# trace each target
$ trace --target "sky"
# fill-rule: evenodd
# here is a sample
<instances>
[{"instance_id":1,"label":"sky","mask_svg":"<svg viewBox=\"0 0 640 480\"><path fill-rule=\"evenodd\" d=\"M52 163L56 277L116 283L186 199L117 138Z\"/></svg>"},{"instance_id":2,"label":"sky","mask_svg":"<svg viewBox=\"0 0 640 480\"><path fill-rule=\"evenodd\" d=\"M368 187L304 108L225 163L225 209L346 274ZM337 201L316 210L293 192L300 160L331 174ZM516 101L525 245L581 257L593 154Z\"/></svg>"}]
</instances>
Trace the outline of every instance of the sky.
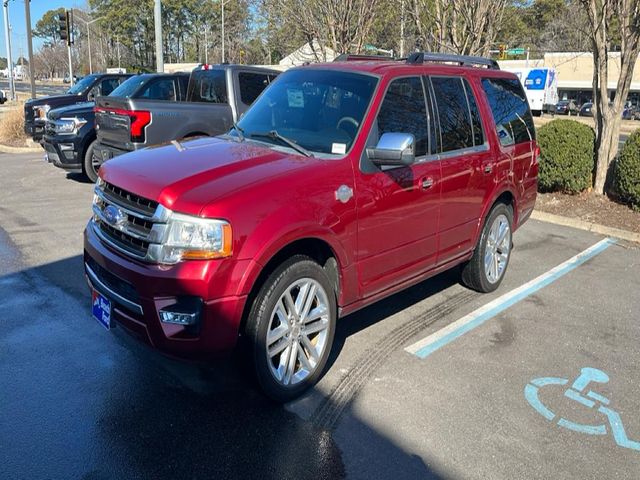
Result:
<instances>
[{"instance_id":1,"label":"sky","mask_svg":"<svg viewBox=\"0 0 640 480\"><path fill-rule=\"evenodd\" d=\"M12 29L12 35L11 37L13 61L15 62L20 54L22 48L23 54L26 59L27 55L26 32L25 11L24 0L9 0L9 18ZM37 22L46 11L61 7L70 8L77 8L85 5L85 2L81 0L31 0L31 18L32 28L34 28ZM0 11L0 53L0 57L6 57L7 52L5 42L5 35L4 12ZM42 40L34 37L33 42L34 52L41 45ZM4 0L0 0L0 10L2 6Z\"/></svg>"}]
</instances>

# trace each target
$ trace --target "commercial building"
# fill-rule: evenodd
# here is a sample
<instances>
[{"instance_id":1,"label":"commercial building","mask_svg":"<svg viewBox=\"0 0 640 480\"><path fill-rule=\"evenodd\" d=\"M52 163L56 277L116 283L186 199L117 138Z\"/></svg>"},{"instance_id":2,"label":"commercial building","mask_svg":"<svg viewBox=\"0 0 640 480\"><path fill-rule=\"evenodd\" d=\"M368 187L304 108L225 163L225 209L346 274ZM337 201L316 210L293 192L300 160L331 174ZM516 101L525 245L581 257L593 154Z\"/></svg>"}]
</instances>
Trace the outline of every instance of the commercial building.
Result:
<instances>
[{"instance_id":1,"label":"commercial building","mask_svg":"<svg viewBox=\"0 0 640 480\"><path fill-rule=\"evenodd\" d=\"M529 67L547 67L555 69L558 80L558 93L560 99L574 99L580 104L592 100L593 64L593 57L591 52L551 52L545 54L543 59L528 60L513 60L499 61L500 67L506 69ZM610 52L608 60L609 79L608 86L610 100L614 98L620 70L620 52ZM637 62L634 71L628 101L635 105L640 105L640 62Z\"/></svg>"}]
</instances>

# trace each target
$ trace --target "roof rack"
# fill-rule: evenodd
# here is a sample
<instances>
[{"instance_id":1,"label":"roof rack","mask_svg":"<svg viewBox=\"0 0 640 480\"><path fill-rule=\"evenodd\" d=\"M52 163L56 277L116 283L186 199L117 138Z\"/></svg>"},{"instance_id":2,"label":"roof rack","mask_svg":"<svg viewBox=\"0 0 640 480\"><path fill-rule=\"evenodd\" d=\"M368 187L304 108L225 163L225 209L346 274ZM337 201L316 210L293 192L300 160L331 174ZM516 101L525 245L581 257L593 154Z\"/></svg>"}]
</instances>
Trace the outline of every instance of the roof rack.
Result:
<instances>
[{"instance_id":1,"label":"roof rack","mask_svg":"<svg viewBox=\"0 0 640 480\"><path fill-rule=\"evenodd\" d=\"M407 57L406 62L408 64L421 64L425 62L441 62L456 63L463 66L485 66L489 69L498 70L500 69L497 61L485 57L460 55L424 52L414 52Z\"/></svg>"},{"instance_id":2,"label":"roof rack","mask_svg":"<svg viewBox=\"0 0 640 480\"><path fill-rule=\"evenodd\" d=\"M393 61L396 59L390 56L368 54L348 54L344 53L339 55L333 60L334 62L349 61Z\"/></svg>"}]
</instances>

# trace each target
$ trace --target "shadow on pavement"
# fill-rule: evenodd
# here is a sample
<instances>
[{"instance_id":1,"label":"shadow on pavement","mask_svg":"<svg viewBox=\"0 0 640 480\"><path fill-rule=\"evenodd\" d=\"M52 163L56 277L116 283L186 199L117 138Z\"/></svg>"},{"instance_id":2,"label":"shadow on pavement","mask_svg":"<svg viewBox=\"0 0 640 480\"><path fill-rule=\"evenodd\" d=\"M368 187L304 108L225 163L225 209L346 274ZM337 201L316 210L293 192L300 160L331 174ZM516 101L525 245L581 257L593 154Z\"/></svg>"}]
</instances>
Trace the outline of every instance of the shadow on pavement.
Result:
<instances>
[{"instance_id":1,"label":"shadow on pavement","mask_svg":"<svg viewBox=\"0 0 640 480\"><path fill-rule=\"evenodd\" d=\"M236 362L228 361L203 366L178 362L164 357L131 339L121 328L107 333L89 314L89 297L84 280L80 255L42 266L0 275L0 303L4 328L0 329L0 406L3 414L0 424L0 477L4 479L191 479L210 478L337 479L346 476L345 462L330 429L322 429L264 398L246 379ZM348 423L361 441L363 456L354 461L367 462L366 454L386 461L387 469L379 471L379 478L446 478L428 467L423 459L407 452L363 420L351 416ZM383 301L376 309L353 316L340 327L338 349L349 334L451 284L452 278L444 277L437 282L412 288L407 294Z\"/></svg>"}]
</instances>

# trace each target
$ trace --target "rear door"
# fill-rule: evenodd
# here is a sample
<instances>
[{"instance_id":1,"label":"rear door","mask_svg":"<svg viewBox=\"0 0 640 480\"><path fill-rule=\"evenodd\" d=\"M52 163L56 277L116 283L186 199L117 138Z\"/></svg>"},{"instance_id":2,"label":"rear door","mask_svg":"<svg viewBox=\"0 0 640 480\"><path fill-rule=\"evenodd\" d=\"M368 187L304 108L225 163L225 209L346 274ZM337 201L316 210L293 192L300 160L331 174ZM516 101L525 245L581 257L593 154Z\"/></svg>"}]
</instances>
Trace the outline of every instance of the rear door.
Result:
<instances>
[{"instance_id":1,"label":"rear door","mask_svg":"<svg viewBox=\"0 0 640 480\"><path fill-rule=\"evenodd\" d=\"M442 177L441 184L440 235L437 264L443 264L467 253L473 246L473 240L481 214L484 200L492 189L493 158L484 131L475 94L469 81L464 76L430 76L429 80L431 94L436 108L438 121L437 150L441 159Z\"/></svg>"},{"instance_id":2,"label":"rear door","mask_svg":"<svg viewBox=\"0 0 640 480\"><path fill-rule=\"evenodd\" d=\"M435 264L437 251L438 215L440 203L440 161L432 152L433 139L430 121L432 117L426 99L423 79L418 76L395 78L388 85L367 142L367 147L375 147L382 134L389 132L414 134L416 149L416 161L412 166L381 169L370 162L364 150L359 169L356 173L356 186L358 209L358 267L362 296L374 295L430 269Z\"/></svg>"},{"instance_id":3,"label":"rear door","mask_svg":"<svg viewBox=\"0 0 640 480\"><path fill-rule=\"evenodd\" d=\"M526 95L518 79L502 78L484 78L481 82L483 90L489 105L498 142L498 170L496 174L496 182L502 182L512 171L512 179L507 179L515 185L516 193L516 204L520 213L519 218L520 222L533 209L537 192L537 181L538 167L535 155L535 130Z\"/></svg>"},{"instance_id":4,"label":"rear door","mask_svg":"<svg viewBox=\"0 0 640 480\"><path fill-rule=\"evenodd\" d=\"M226 73L225 69L209 69L207 70L197 70L193 72L190 78L187 95L187 102L201 103L206 104L210 107L207 110L206 118L209 130L205 133L216 135L227 131L232 127L233 121L233 115L227 86Z\"/></svg>"}]
</instances>

